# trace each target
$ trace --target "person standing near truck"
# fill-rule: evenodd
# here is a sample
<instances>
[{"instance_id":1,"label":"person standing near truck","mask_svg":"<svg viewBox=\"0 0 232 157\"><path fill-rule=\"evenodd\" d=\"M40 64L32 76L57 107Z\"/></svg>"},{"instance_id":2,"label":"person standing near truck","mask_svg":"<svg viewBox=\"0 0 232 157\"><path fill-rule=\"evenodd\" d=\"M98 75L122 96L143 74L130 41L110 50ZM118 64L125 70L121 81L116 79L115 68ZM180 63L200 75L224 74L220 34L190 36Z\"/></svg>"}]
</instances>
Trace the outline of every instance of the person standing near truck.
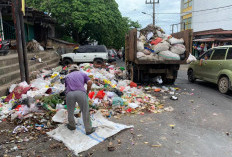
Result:
<instances>
[{"instance_id":1,"label":"person standing near truck","mask_svg":"<svg viewBox=\"0 0 232 157\"><path fill-rule=\"evenodd\" d=\"M75 130L76 128L76 124L74 118L74 112L76 104L76 101L80 107L82 114L84 124L86 133L86 135L88 135L92 133L96 130L96 128L91 126L91 122L90 118L89 107L88 102L87 95L91 89L92 83L92 82L88 76L84 73L79 71L80 70L78 66L76 65L71 65L69 69L69 74L66 76L65 81L65 85L66 99L68 114L68 121L67 128L71 130ZM85 90L84 85L87 84L87 91Z\"/></svg>"}]
</instances>

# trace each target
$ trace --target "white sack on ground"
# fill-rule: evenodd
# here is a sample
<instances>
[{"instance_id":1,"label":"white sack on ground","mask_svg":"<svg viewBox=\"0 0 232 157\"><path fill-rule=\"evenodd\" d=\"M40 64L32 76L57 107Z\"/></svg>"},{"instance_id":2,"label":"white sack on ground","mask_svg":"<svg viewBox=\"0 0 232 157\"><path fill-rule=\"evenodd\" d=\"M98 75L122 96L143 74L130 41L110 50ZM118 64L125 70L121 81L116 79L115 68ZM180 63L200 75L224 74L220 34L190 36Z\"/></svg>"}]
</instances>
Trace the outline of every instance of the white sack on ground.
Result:
<instances>
[{"instance_id":1,"label":"white sack on ground","mask_svg":"<svg viewBox=\"0 0 232 157\"><path fill-rule=\"evenodd\" d=\"M171 48L171 52L172 52L179 55L184 54L186 50L185 46L182 44L175 44L177 45L173 45Z\"/></svg>"},{"instance_id":2,"label":"white sack on ground","mask_svg":"<svg viewBox=\"0 0 232 157\"><path fill-rule=\"evenodd\" d=\"M159 55L159 59L162 60L180 60L180 56L176 54L171 52L172 51L163 51L158 54Z\"/></svg>"},{"instance_id":3,"label":"white sack on ground","mask_svg":"<svg viewBox=\"0 0 232 157\"><path fill-rule=\"evenodd\" d=\"M182 39L178 39L173 37L169 39L169 43L170 41L171 45L178 44L184 44L184 40L181 38Z\"/></svg>"},{"instance_id":4,"label":"white sack on ground","mask_svg":"<svg viewBox=\"0 0 232 157\"><path fill-rule=\"evenodd\" d=\"M92 120L92 124L94 127L98 127L96 131L90 135L86 136L84 126L82 120L80 120L82 125L78 125L76 130L72 131L68 130L65 124L60 125L59 127L47 133L49 136L59 141L61 141L71 150L77 155L82 152L87 150L100 143L107 139L108 137L112 136L125 129L131 128L134 126L128 126L112 122L103 117L100 112L99 112L94 115L93 114L91 118Z\"/></svg>"}]
</instances>

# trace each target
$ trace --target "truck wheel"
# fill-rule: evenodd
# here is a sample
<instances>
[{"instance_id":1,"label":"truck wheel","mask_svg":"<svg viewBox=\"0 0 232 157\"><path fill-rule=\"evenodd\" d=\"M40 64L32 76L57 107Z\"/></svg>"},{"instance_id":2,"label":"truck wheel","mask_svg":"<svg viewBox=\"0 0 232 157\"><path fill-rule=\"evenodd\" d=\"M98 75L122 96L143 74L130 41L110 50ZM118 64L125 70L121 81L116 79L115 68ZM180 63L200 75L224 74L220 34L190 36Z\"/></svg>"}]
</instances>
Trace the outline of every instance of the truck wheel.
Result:
<instances>
[{"instance_id":1,"label":"truck wheel","mask_svg":"<svg viewBox=\"0 0 232 157\"><path fill-rule=\"evenodd\" d=\"M132 66L130 69L130 78L132 82L138 82L138 72L136 68L134 67L136 66Z\"/></svg>"},{"instance_id":2,"label":"truck wheel","mask_svg":"<svg viewBox=\"0 0 232 157\"><path fill-rule=\"evenodd\" d=\"M63 64L66 66L70 64L73 64L72 60L68 58L66 58L63 60Z\"/></svg>"},{"instance_id":3,"label":"truck wheel","mask_svg":"<svg viewBox=\"0 0 232 157\"><path fill-rule=\"evenodd\" d=\"M104 60L102 59L94 59L93 63L96 64L103 64Z\"/></svg>"},{"instance_id":4,"label":"truck wheel","mask_svg":"<svg viewBox=\"0 0 232 157\"><path fill-rule=\"evenodd\" d=\"M223 77L219 79L218 84L219 91L224 94L227 94L229 91L229 79L227 77Z\"/></svg>"},{"instance_id":5,"label":"truck wheel","mask_svg":"<svg viewBox=\"0 0 232 157\"><path fill-rule=\"evenodd\" d=\"M192 69L191 69L189 70L188 71L188 78L189 82L194 83L196 79L194 76L194 73Z\"/></svg>"},{"instance_id":6,"label":"truck wheel","mask_svg":"<svg viewBox=\"0 0 232 157\"><path fill-rule=\"evenodd\" d=\"M168 85L173 85L175 83L176 79L167 79L166 81Z\"/></svg>"}]
</instances>

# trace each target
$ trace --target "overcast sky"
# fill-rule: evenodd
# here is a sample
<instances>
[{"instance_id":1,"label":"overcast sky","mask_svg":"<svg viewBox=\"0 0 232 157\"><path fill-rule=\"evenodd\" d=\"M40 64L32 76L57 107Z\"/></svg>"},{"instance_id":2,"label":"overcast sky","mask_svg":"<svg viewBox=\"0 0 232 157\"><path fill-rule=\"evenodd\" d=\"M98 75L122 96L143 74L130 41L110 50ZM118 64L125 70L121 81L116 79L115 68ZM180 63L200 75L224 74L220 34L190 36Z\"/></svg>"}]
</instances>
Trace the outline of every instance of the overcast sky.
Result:
<instances>
[{"instance_id":1,"label":"overcast sky","mask_svg":"<svg viewBox=\"0 0 232 157\"><path fill-rule=\"evenodd\" d=\"M151 5L145 4L145 0L116 0L116 1L119 5L119 10L121 11L122 15L130 18L135 21L137 21L144 27L147 25L152 23L152 16L148 15L142 14L142 12L145 12L152 15L153 9L152 3ZM156 17L156 25L157 25L163 28L167 34L171 34L171 24L175 24L180 22L180 15L178 14L157 14ZM160 3L156 5L156 13L179 13L180 11L180 0L160 0Z\"/></svg>"}]
</instances>

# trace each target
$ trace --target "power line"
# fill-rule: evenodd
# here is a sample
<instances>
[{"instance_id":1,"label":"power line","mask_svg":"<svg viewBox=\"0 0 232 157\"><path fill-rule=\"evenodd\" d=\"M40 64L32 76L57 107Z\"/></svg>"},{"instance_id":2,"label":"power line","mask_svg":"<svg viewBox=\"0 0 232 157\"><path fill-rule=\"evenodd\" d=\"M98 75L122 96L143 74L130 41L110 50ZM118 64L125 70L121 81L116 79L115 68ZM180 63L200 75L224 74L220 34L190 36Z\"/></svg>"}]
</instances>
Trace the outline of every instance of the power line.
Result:
<instances>
[{"instance_id":1,"label":"power line","mask_svg":"<svg viewBox=\"0 0 232 157\"><path fill-rule=\"evenodd\" d=\"M214 8L202 10L193 11L189 12L185 12L183 13L188 13L199 12L208 11L217 9L221 9L225 8L232 7L232 5L227 5L229 6L226 6ZM157 14L183 14L181 13L154 13Z\"/></svg>"}]
</instances>

